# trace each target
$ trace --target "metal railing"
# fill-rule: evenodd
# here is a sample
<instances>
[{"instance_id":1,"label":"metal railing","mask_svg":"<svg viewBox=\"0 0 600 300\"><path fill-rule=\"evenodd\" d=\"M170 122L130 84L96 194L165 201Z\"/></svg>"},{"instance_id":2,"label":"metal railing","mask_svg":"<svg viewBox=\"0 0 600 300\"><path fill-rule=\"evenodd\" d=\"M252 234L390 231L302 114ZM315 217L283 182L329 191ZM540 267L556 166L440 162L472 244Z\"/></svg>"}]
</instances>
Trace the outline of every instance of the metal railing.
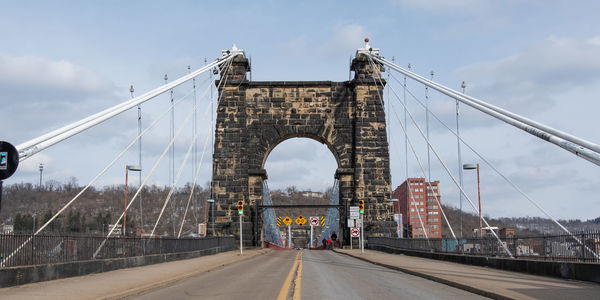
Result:
<instances>
[{"instance_id":1,"label":"metal railing","mask_svg":"<svg viewBox=\"0 0 600 300\"><path fill-rule=\"evenodd\" d=\"M587 231L567 235L549 235L526 237L520 237L516 236L501 238L502 243L511 251L515 258L522 258L542 260L577 262L600 263L600 260L597 255L600 251L600 231ZM461 238L455 239L451 238L431 239L405 239L385 237L368 237L368 246L380 246L397 249L470 255L501 257L508 256L498 241L494 237L472 238ZM575 240L573 236L580 240Z\"/></svg>"},{"instance_id":2,"label":"metal railing","mask_svg":"<svg viewBox=\"0 0 600 300\"><path fill-rule=\"evenodd\" d=\"M91 260L94 252L106 237L100 236L50 235L0 234L0 268L5 267L58 263ZM159 254L176 253L212 249L234 249L234 237L181 238L154 238L122 237L111 237L107 241L95 259L120 258Z\"/></svg>"}]
</instances>

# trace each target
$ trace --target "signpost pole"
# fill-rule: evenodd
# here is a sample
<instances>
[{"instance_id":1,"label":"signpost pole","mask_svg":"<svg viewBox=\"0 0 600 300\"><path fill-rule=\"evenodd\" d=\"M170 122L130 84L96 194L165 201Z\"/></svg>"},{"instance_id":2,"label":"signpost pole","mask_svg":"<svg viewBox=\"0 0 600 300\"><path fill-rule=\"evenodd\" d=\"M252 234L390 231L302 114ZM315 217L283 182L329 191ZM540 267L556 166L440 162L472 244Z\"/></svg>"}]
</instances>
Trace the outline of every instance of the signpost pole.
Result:
<instances>
[{"instance_id":1,"label":"signpost pole","mask_svg":"<svg viewBox=\"0 0 600 300\"><path fill-rule=\"evenodd\" d=\"M1 210L2 194L2 188L3 182L4 181L0 180L0 212Z\"/></svg>"},{"instance_id":2,"label":"signpost pole","mask_svg":"<svg viewBox=\"0 0 600 300\"><path fill-rule=\"evenodd\" d=\"M291 241L291 227L292 226L288 225L288 247L291 248L292 248Z\"/></svg>"},{"instance_id":3,"label":"signpost pole","mask_svg":"<svg viewBox=\"0 0 600 300\"><path fill-rule=\"evenodd\" d=\"M350 234L350 248L352 251L353 247L353 238Z\"/></svg>"},{"instance_id":4,"label":"signpost pole","mask_svg":"<svg viewBox=\"0 0 600 300\"><path fill-rule=\"evenodd\" d=\"M313 226L311 223L310 228L310 248L313 248Z\"/></svg>"},{"instance_id":5,"label":"signpost pole","mask_svg":"<svg viewBox=\"0 0 600 300\"><path fill-rule=\"evenodd\" d=\"M242 236L242 214L239 215L240 229L240 255L243 255L243 251Z\"/></svg>"}]
</instances>

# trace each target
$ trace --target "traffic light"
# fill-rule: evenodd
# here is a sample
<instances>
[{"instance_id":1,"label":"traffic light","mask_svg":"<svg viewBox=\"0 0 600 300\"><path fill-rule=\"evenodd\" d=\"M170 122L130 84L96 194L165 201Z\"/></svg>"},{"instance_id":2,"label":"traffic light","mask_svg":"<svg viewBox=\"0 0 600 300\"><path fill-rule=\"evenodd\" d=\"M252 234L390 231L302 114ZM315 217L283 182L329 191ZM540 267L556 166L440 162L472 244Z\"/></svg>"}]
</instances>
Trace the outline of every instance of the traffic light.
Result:
<instances>
[{"instance_id":1,"label":"traffic light","mask_svg":"<svg viewBox=\"0 0 600 300\"><path fill-rule=\"evenodd\" d=\"M359 212L360 214L364 214L364 200L359 200Z\"/></svg>"},{"instance_id":2,"label":"traffic light","mask_svg":"<svg viewBox=\"0 0 600 300\"><path fill-rule=\"evenodd\" d=\"M237 205L238 207L238 214L242 215L243 213L243 205L244 205L243 201L238 201Z\"/></svg>"}]
</instances>

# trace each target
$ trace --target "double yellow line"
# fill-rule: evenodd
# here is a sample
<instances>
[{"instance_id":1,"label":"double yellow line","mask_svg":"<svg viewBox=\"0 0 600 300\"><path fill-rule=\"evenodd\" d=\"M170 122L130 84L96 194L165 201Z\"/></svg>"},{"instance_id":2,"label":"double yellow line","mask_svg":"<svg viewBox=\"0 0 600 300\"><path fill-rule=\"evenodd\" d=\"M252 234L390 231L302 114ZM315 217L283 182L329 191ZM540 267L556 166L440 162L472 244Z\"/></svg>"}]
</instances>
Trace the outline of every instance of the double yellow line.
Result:
<instances>
[{"instance_id":1,"label":"double yellow line","mask_svg":"<svg viewBox=\"0 0 600 300\"><path fill-rule=\"evenodd\" d=\"M287 295L292 284L292 280L294 281L294 285L293 300L297 300L301 299L301 285L302 263L302 251L299 251L296 256L293 264L291 269L286 278L278 296L276 300L283 300L287 299ZM294 271L296 271L296 275L294 280Z\"/></svg>"}]
</instances>

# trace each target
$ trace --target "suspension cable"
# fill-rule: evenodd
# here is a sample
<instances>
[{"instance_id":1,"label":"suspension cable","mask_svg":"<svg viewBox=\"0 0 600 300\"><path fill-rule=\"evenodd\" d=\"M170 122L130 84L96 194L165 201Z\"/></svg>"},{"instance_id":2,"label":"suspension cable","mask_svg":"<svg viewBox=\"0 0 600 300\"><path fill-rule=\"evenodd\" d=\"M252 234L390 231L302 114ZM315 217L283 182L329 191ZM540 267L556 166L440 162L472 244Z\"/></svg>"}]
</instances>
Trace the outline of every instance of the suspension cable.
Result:
<instances>
[{"instance_id":1,"label":"suspension cable","mask_svg":"<svg viewBox=\"0 0 600 300\"><path fill-rule=\"evenodd\" d=\"M408 179L407 180L407 189L409 189L409 195L411 200L411 204L413 204L414 208L417 212L417 215L422 229L426 239L430 248L432 248L431 243L428 236L427 230L424 226L423 220L422 220L420 212L417 206L409 186ZM377 87L378 85L375 77L372 77L374 83L377 90L377 96L380 102L382 109L384 108L383 98ZM374 63L370 56L367 56L371 68L374 74L377 67ZM379 82L383 89L384 84L380 76L378 76ZM407 214L409 213L407 210ZM414 231L413 234L414 236Z\"/></svg>"},{"instance_id":2,"label":"suspension cable","mask_svg":"<svg viewBox=\"0 0 600 300\"><path fill-rule=\"evenodd\" d=\"M369 53L364 53L377 61L405 75L446 95L462 102L472 107L533 135L546 141L554 144L566 150L595 164L600 165L600 145L595 144L567 133L534 121L487 103L483 101L467 95L462 94L444 86L428 80L416 74L406 70L382 58Z\"/></svg>"},{"instance_id":3,"label":"suspension cable","mask_svg":"<svg viewBox=\"0 0 600 300\"><path fill-rule=\"evenodd\" d=\"M510 185L520 194L524 197L533 205L537 208L545 215L549 218L570 236L580 244L583 246L597 258L600 258L600 256L586 245L578 238L573 234L556 219L545 210L535 201L531 198L520 188L511 180L502 173L488 160L463 139L438 117L435 113L431 112L432 116L449 131L461 142L466 146L488 166L497 174L502 178ZM409 90L407 90L409 94L416 102L422 106L425 105ZM392 75L391 77L399 83L401 82Z\"/></svg>"},{"instance_id":4,"label":"suspension cable","mask_svg":"<svg viewBox=\"0 0 600 300\"><path fill-rule=\"evenodd\" d=\"M190 203L195 190L196 184L197 179L200 172L200 167L201 167L208 143L210 135L210 133L206 136L200 161L197 166L190 194L183 217L179 231L177 238L180 238L183 227L187 214ZM196 137L195 136L194 141L196 141Z\"/></svg>"},{"instance_id":5,"label":"suspension cable","mask_svg":"<svg viewBox=\"0 0 600 300\"><path fill-rule=\"evenodd\" d=\"M457 240L456 236L452 227L449 222L449 221L439 200L438 197L440 197L437 192L438 191L434 190L430 179L428 182L427 180L428 187L433 193L436 201L440 208L440 210L455 240ZM424 177L426 176L424 168L421 162L413 145L410 141L410 139L408 139L409 144L414 156L415 156L415 160L417 161L421 171ZM399 122L400 122L400 120L397 114L394 104L391 101L390 103ZM396 97L399 99L398 95L397 95L395 90L390 86L390 88ZM428 195L427 197L427 201L429 199Z\"/></svg>"},{"instance_id":6,"label":"suspension cable","mask_svg":"<svg viewBox=\"0 0 600 300\"><path fill-rule=\"evenodd\" d=\"M159 87L133 99L124 102L104 110L100 112L68 125L21 144L16 147L19 153L19 159L22 161L43 150L57 143L103 122L117 115L151 99L185 82L190 80L220 64L230 61L241 53L233 52L222 57L209 64L191 73L181 77L168 84Z\"/></svg>"},{"instance_id":7,"label":"suspension cable","mask_svg":"<svg viewBox=\"0 0 600 300\"><path fill-rule=\"evenodd\" d=\"M104 169L99 172L85 187L68 202L53 216L45 223L30 237L20 246L16 249L7 257L2 261L2 265L9 259L17 253L26 245L32 240L33 236L37 235L41 232L53 221L61 214L84 193L93 184L103 175L132 147L136 144L139 139L149 131L161 120L169 113L169 110L166 110L153 122L142 132L129 143L120 153L116 155L114 159L107 164ZM183 100L192 93L188 93L188 94L178 100L177 103L178 104L183 101Z\"/></svg>"},{"instance_id":8,"label":"suspension cable","mask_svg":"<svg viewBox=\"0 0 600 300\"><path fill-rule=\"evenodd\" d=\"M126 212L133 203L134 203L138 196L141 192L143 188L154 173L156 169L166 154L174 141L173 139L167 146L155 164L138 189L129 203L125 209ZM124 211L115 223L112 228L94 253L92 258L96 258L97 255L103 247L107 240L113 232L116 226L124 215ZM187 124L192 112L190 112L182 124ZM178 132L176 136L177 136L181 133L184 126L182 125ZM205 94L210 89L206 89L203 94Z\"/></svg>"},{"instance_id":9,"label":"suspension cable","mask_svg":"<svg viewBox=\"0 0 600 300\"><path fill-rule=\"evenodd\" d=\"M431 181L431 176L429 154L428 157L429 178L430 179L426 180L428 188L434 193L434 197L447 224L455 240L457 240L456 236L453 229L448 220L440 202L438 198L437 191L434 190ZM407 132L404 133L407 137L407 142L410 143L410 146L415 158L418 163L421 170L424 178L426 177L425 171L421 162L418 156L414 147L408 138ZM388 91L391 90L398 100L400 99L398 95L394 89L388 83ZM390 101L389 105L394 108L394 112L399 122L400 120L395 109L394 103ZM426 199L425 203L429 203L429 193L426 188ZM373 68L375 64L369 56L369 62ZM428 134L426 138L429 142L429 138ZM408 177L407 179L407 188L408 186ZM429 108L426 108L427 113ZM381 84L383 84L381 81L380 79ZM390 96L388 93L388 97ZM420 214L419 217L420 220Z\"/></svg>"},{"instance_id":10,"label":"suspension cable","mask_svg":"<svg viewBox=\"0 0 600 300\"><path fill-rule=\"evenodd\" d=\"M426 141L431 150L442 165L454 183L460 190L466 198L473 208L477 213L477 209L472 201L468 195L464 191L450 171L433 146L426 138L422 130L408 109L407 108L407 112L411 120L421 135ZM492 230L491 231L494 236L502 246L508 255L512 258L514 258L512 254L504 244L499 238L497 234ZM488 227L491 227L485 218L482 215L482 219ZM402 105L402 101L397 101L400 102Z\"/></svg>"},{"instance_id":11,"label":"suspension cable","mask_svg":"<svg viewBox=\"0 0 600 300\"><path fill-rule=\"evenodd\" d=\"M165 200L164 204L152 230L151 236L153 236L157 226L168 203L171 203L171 208L174 203L170 201L172 197L177 184L183 172L186 163L192 151L194 143L197 137L196 135L190 144L182 162L180 166L176 176L174 176L172 185L170 190ZM173 225L175 225L175 221L176 220L172 219ZM189 116L185 119L188 120ZM177 133L181 132L181 130Z\"/></svg>"},{"instance_id":12,"label":"suspension cable","mask_svg":"<svg viewBox=\"0 0 600 300\"><path fill-rule=\"evenodd\" d=\"M172 208L173 202L170 201L175 189L176 185L180 178L186 163L189 157L198 136L197 133L193 138L184 157L183 161L180 166L176 177L174 176L172 185L170 190L166 198L163 206L156 221L150 236L153 236L156 228L168 203L170 202ZM208 111L208 105L205 111L205 116ZM179 235L182 233L180 228ZM173 218L173 226L175 221ZM192 194L190 194L190 200ZM188 207L189 205L189 199L188 201ZM187 212L187 206L186 208L186 214ZM185 214L184 219L185 221ZM183 227L183 221L182 224ZM192 192L193 194L193 189Z\"/></svg>"}]
</instances>

